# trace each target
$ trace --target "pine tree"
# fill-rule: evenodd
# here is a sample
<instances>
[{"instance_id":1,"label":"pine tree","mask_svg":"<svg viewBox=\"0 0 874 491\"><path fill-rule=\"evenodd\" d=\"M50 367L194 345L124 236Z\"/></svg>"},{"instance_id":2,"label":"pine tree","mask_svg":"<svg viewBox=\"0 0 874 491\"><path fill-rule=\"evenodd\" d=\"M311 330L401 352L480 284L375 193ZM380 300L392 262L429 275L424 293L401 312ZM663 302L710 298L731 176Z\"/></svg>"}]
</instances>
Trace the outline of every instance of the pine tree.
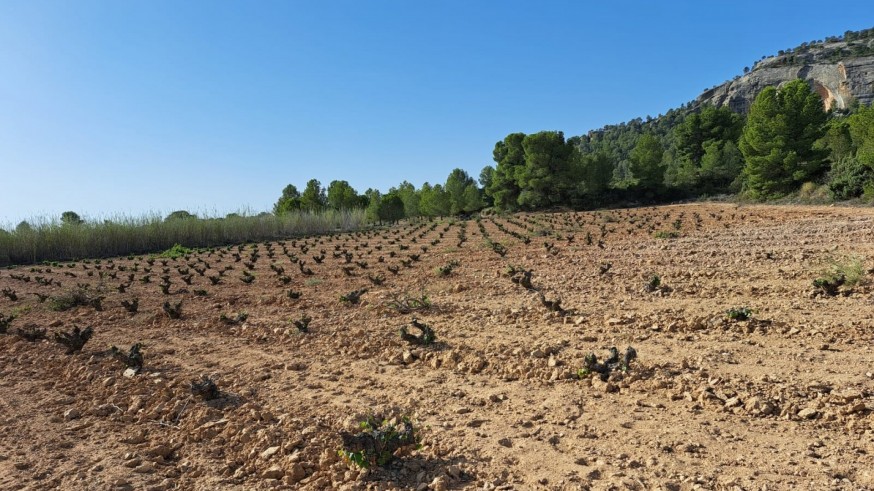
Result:
<instances>
[{"instance_id":1,"label":"pine tree","mask_svg":"<svg viewBox=\"0 0 874 491\"><path fill-rule=\"evenodd\" d=\"M812 91L806 81L799 79L787 84L781 88L768 87L759 94L752 105L738 146L745 159L744 178L747 192L753 199L767 199L779 197L791 192L803 183L819 176L825 171L825 158L828 151L815 147L814 143L823 136L827 115L824 110L820 97Z\"/></svg>"}]
</instances>

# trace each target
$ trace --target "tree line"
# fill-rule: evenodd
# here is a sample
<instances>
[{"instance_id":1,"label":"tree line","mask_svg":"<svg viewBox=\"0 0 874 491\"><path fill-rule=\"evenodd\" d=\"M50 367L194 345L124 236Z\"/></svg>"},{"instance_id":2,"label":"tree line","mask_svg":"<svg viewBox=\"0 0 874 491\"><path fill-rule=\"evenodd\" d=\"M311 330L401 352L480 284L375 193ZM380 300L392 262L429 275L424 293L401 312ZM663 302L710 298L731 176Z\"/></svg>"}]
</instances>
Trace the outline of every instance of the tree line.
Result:
<instances>
[{"instance_id":1,"label":"tree line","mask_svg":"<svg viewBox=\"0 0 874 491\"><path fill-rule=\"evenodd\" d=\"M734 193L751 200L775 200L798 192L803 186L808 193L839 200L857 198L874 199L874 108L857 104L845 111L826 112L821 99L804 80L798 79L777 87L767 87L758 94L747 115L735 113L726 107L705 106L693 109L687 105L656 118L638 119L567 139L561 131L542 131L534 134L512 133L496 143L493 152L494 165L484 167L477 182L462 169L454 169L443 184L423 184L419 189L406 181L384 193L371 189L360 195L345 181L332 181L325 189L317 179L310 180L301 194L293 184L286 187L273 209L275 215L294 210L365 209L370 220L393 221L406 217L459 215L490 207L500 211L537 210L556 208L582 209L632 203L649 203Z\"/></svg>"}]
</instances>

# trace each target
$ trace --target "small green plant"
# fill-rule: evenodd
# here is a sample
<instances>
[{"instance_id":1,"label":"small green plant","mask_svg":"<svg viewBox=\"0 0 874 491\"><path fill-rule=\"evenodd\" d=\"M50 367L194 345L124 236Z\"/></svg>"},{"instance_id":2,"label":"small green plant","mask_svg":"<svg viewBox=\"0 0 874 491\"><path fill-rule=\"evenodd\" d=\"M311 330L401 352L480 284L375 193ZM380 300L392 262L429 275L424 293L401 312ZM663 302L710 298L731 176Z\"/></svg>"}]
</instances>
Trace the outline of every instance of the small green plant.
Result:
<instances>
[{"instance_id":1,"label":"small green plant","mask_svg":"<svg viewBox=\"0 0 874 491\"><path fill-rule=\"evenodd\" d=\"M456 267L458 267L459 263L457 260L453 260L445 265L437 268L437 272L438 276L443 276L441 277L449 276Z\"/></svg>"},{"instance_id":2,"label":"small green plant","mask_svg":"<svg viewBox=\"0 0 874 491\"><path fill-rule=\"evenodd\" d=\"M220 320L224 323L228 325L236 325L241 324L247 320L248 316L247 312L240 312L233 316L229 316L223 313L220 316Z\"/></svg>"},{"instance_id":3,"label":"small green plant","mask_svg":"<svg viewBox=\"0 0 874 491\"><path fill-rule=\"evenodd\" d=\"M345 295L340 295L340 300L345 303L352 305L357 305L360 301L361 295L367 292L367 289L361 289L355 290L350 292Z\"/></svg>"},{"instance_id":4,"label":"small green plant","mask_svg":"<svg viewBox=\"0 0 874 491\"><path fill-rule=\"evenodd\" d=\"M499 256L504 257L508 252L507 248L503 245L497 242L489 241L488 244L492 251L499 255Z\"/></svg>"},{"instance_id":5,"label":"small green plant","mask_svg":"<svg viewBox=\"0 0 874 491\"><path fill-rule=\"evenodd\" d=\"M182 314L182 302L181 300L172 305L169 301L165 301L162 307L162 309L167 316L171 319L180 319Z\"/></svg>"},{"instance_id":6,"label":"small green plant","mask_svg":"<svg viewBox=\"0 0 874 491\"><path fill-rule=\"evenodd\" d=\"M144 358L142 352L142 343L134 343L127 354L115 346L110 346L110 354L117 360L121 362L130 368L133 368L136 373L140 372L144 363Z\"/></svg>"},{"instance_id":7,"label":"small green plant","mask_svg":"<svg viewBox=\"0 0 874 491\"><path fill-rule=\"evenodd\" d=\"M301 296L301 292L293 290L288 290L286 294L289 299L299 299Z\"/></svg>"},{"instance_id":8,"label":"small green plant","mask_svg":"<svg viewBox=\"0 0 874 491\"><path fill-rule=\"evenodd\" d=\"M726 315L728 319L735 321L746 321L751 317L753 313L752 309L745 307L736 307L730 309L726 311Z\"/></svg>"},{"instance_id":9,"label":"small green plant","mask_svg":"<svg viewBox=\"0 0 874 491\"><path fill-rule=\"evenodd\" d=\"M674 230L668 231L663 230L655 233L653 237L660 239L675 239L680 237L680 233Z\"/></svg>"},{"instance_id":10,"label":"small green plant","mask_svg":"<svg viewBox=\"0 0 874 491\"><path fill-rule=\"evenodd\" d=\"M538 295L542 305L552 312L562 313L564 310L561 306L562 300L560 296L552 300L547 299L543 292L537 291Z\"/></svg>"},{"instance_id":11,"label":"small green plant","mask_svg":"<svg viewBox=\"0 0 874 491\"><path fill-rule=\"evenodd\" d=\"M193 395L197 396L206 401L214 400L220 398L220 392L215 382L207 375L203 375L200 380L192 380L190 383L190 389Z\"/></svg>"},{"instance_id":12,"label":"small green plant","mask_svg":"<svg viewBox=\"0 0 874 491\"><path fill-rule=\"evenodd\" d=\"M161 253L159 257L167 258L171 259L175 259L192 254L192 250L184 247L177 243L175 244L169 249Z\"/></svg>"},{"instance_id":13,"label":"small green plant","mask_svg":"<svg viewBox=\"0 0 874 491\"><path fill-rule=\"evenodd\" d=\"M645 290L650 293L657 291L661 286L661 280L659 276L654 273L647 282L645 286Z\"/></svg>"},{"instance_id":14,"label":"small green plant","mask_svg":"<svg viewBox=\"0 0 874 491\"><path fill-rule=\"evenodd\" d=\"M411 326L419 330L421 334L417 335L410 334L406 326L402 326L400 329L400 335L403 340L411 344L424 345L426 346L432 344L436 339L436 335L431 327L418 321L415 317L411 322Z\"/></svg>"},{"instance_id":15,"label":"small green plant","mask_svg":"<svg viewBox=\"0 0 874 491\"><path fill-rule=\"evenodd\" d=\"M378 286L383 284L385 280L385 276L382 274L372 275L374 274L368 274L368 280L374 285Z\"/></svg>"},{"instance_id":16,"label":"small green plant","mask_svg":"<svg viewBox=\"0 0 874 491\"><path fill-rule=\"evenodd\" d=\"M20 337L30 342L35 342L41 340L46 339L46 334L47 330L34 325L27 325L21 328L18 328L16 334Z\"/></svg>"},{"instance_id":17,"label":"small green plant","mask_svg":"<svg viewBox=\"0 0 874 491\"><path fill-rule=\"evenodd\" d=\"M866 271L864 265L864 259L855 255L838 258L833 258L829 260L826 267L821 271L820 276L813 280L813 286L822 293L829 296L833 296L838 294L841 287L851 288L864 282Z\"/></svg>"},{"instance_id":18,"label":"small green plant","mask_svg":"<svg viewBox=\"0 0 874 491\"><path fill-rule=\"evenodd\" d=\"M308 333L309 325L312 320L312 318L304 314L300 319L293 321L293 323L300 333Z\"/></svg>"},{"instance_id":19,"label":"small green plant","mask_svg":"<svg viewBox=\"0 0 874 491\"><path fill-rule=\"evenodd\" d=\"M53 311L66 311L78 306L91 306L98 311L102 311L102 301L104 297L93 293L86 285L80 285L75 289L71 290L64 294L56 297L52 297L49 302L49 309Z\"/></svg>"},{"instance_id":20,"label":"small green plant","mask_svg":"<svg viewBox=\"0 0 874 491\"><path fill-rule=\"evenodd\" d=\"M15 315L10 315L6 316L0 313L0 334L6 334L11 323L15 319Z\"/></svg>"},{"instance_id":21,"label":"small green plant","mask_svg":"<svg viewBox=\"0 0 874 491\"><path fill-rule=\"evenodd\" d=\"M432 305L427 295L423 292L417 296L413 296L407 293L392 293L392 299L385 303L386 306L393 309L402 314L408 314L417 311L422 311L430 309Z\"/></svg>"},{"instance_id":22,"label":"small green plant","mask_svg":"<svg viewBox=\"0 0 874 491\"><path fill-rule=\"evenodd\" d=\"M374 416L370 416L359 424L359 432L355 434L344 432L340 434L344 445L337 453L348 462L360 468L381 467L391 463L398 452L418 448L419 444L419 438L418 433L408 417L402 417L400 421L380 420Z\"/></svg>"},{"instance_id":23,"label":"small green plant","mask_svg":"<svg viewBox=\"0 0 874 491\"><path fill-rule=\"evenodd\" d=\"M637 353L635 349L629 346L626 350L624 356L620 359L618 348L612 347L609 350L610 355L603 363L599 363L597 357L593 352L585 356L583 367L577 371L578 378L586 378L594 373L598 373L601 379L605 381L608 379L612 371L617 369L625 373L630 367L631 362L637 358Z\"/></svg>"},{"instance_id":24,"label":"small green plant","mask_svg":"<svg viewBox=\"0 0 874 491\"><path fill-rule=\"evenodd\" d=\"M17 293L13 290L10 288L4 288L2 291L2 295L6 296L9 300L13 301L17 301L18 300Z\"/></svg>"},{"instance_id":25,"label":"small green plant","mask_svg":"<svg viewBox=\"0 0 874 491\"><path fill-rule=\"evenodd\" d=\"M121 300L121 304L129 313L134 314L138 311L139 302L139 298L135 298L129 301L127 300Z\"/></svg>"}]
</instances>

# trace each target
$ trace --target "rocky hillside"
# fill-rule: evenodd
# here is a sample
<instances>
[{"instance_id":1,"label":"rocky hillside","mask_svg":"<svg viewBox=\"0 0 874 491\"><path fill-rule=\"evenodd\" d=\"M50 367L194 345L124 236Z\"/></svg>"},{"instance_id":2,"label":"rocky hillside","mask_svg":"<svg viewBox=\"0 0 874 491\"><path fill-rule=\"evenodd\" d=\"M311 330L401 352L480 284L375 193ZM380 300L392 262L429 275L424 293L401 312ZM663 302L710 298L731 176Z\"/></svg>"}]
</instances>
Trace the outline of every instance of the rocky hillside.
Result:
<instances>
[{"instance_id":1,"label":"rocky hillside","mask_svg":"<svg viewBox=\"0 0 874 491\"><path fill-rule=\"evenodd\" d=\"M777 55L763 58L742 76L706 91L698 97L692 106L699 106L710 103L719 106L727 106L738 112L746 112L759 92L767 86L779 85L797 78L808 80L823 99L827 109L845 109L855 100L865 104L874 103L874 28L858 32L848 32L845 36L830 38L823 42L806 43L797 48L781 52Z\"/></svg>"}]
</instances>

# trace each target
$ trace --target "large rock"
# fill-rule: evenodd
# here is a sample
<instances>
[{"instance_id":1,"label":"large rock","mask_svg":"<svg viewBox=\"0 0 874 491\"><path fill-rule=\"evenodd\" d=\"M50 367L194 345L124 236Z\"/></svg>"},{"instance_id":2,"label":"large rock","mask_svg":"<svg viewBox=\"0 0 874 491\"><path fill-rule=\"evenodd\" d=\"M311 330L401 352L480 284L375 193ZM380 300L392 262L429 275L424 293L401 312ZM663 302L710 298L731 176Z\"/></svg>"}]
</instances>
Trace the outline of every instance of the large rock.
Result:
<instances>
[{"instance_id":1,"label":"large rock","mask_svg":"<svg viewBox=\"0 0 874 491\"><path fill-rule=\"evenodd\" d=\"M807 80L823 100L826 109L847 109L855 99L864 104L871 104L874 100L874 56L854 56L849 53L850 49L845 42L833 42L820 45L802 52L796 52L766 58L757 63L748 73L706 91L698 97L693 106L708 104L719 106L727 106L737 112L746 113L759 92L767 86L777 86L799 78ZM854 42L857 43L874 44L874 39Z\"/></svg>"}]
</instances>

